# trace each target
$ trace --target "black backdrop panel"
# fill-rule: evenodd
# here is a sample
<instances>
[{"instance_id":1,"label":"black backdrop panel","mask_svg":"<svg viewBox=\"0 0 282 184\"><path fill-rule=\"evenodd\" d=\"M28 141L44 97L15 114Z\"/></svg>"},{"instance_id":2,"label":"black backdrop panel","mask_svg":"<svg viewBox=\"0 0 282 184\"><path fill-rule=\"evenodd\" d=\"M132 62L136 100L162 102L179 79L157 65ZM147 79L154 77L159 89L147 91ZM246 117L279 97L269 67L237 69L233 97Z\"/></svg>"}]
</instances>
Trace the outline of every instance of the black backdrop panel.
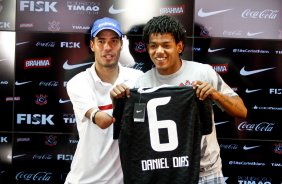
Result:
<instances>
[{"instance_id":1,"label":"black backdrop panel","mask_svg":"<svg viewBox=\"0 0 282 184\"><path fill-rule=\"evenodd\" d=\"M193 0L188 0L172 1L168 0L158 1L145 0L140 3L140 1L134 0L117 0L103 1L99 0L95 1L87 0L81 1L60 1L56 0L44 1L29 1L17 0L17 12L16 16L17 20L17 30L41 31L54 32L87 32L93 20L106 16L116 18L121 22L123 31L126 32L134 25L146 23L151 17L166 14L176 16L184 24L187 29L188 35L191 35L192 31L191 26L193 19Z\"/></svg>"},{"instance_id":2,"label":"black backdrop panel","mask_svg":"<svg viewBox=\"0 0 282 184\"><path fill-rule=\"evenodd\" d=\"M68 132L72 132L76 124L71 104L66 91L66 85L68 80L77 73L92 65L93 61L88 46L89 35L80 33L72 34L31 33L21 32L17 34L16 55L16 70L15 95L21 97L21 100L15 103L15 130L19 131Z\"/></svg>"},{"instance_id":3,"label":"black backdrop panel","mask_svg":"<svg viewBox=\"0 0 282 184\"><path fill-rule=\"evenodd\" d=\"M0 183L63 183L68 172L78 139L75 119L70 101L66 92L66 85L70 78L79 72L84 70L93 63L93 54L89 49L89 28L95 19L107 16L120 20L124 34L136 29L135 26L143 26L151 17L166 14L178 18L183 24L187 31L186 44L182 58L199 62L210 64L222 77L243 99L248 109L248 118L244 120L231 117L214 105L216 129L220 146L226 183L282 183L282 152L281 115L282 76L281 72L282 42L281 0L268 0L234 1L214 0L210 2L203 0L164 0L160 1L144 0L111 0L107 1L77 0L49 0L45 1L33 0L1 0L0 5L0 123ZM124 37L124 44L120 62L128 66L133 66L149 59L144 44L141 39L142 30L131 37Z\"/></svg>"}]
</instances>

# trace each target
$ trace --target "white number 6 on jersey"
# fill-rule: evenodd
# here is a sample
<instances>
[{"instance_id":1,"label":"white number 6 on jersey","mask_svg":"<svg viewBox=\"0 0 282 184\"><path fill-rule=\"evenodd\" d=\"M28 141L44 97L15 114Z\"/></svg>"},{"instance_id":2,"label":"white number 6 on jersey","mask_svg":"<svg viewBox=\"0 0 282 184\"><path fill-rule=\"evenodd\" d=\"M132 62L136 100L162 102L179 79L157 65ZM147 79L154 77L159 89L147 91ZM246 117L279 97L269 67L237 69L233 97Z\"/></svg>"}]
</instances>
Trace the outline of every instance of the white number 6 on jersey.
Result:
<instances>
[{"instance_id":1,"label":"white number 6 on jersey","mask_svg":"<svg viewBox=\"0 0 282 184\"><path fill-rule=\"evenodd\" d=\"M164 97L160 98L157 98L149 100L147 104L147 111L148 115L149 129L152 149L159 152L167 151L171 151L177 148L178 146L178 139L176 123L172 120L162 120L158 121L157 118L157 112L156 110L157 106L164 105L168 103L170 101L171 97ZM159 130L159 129L163 129L161 128L167 128L168 134L168 143L160 143Z\"/></svg>"}]
</instances>

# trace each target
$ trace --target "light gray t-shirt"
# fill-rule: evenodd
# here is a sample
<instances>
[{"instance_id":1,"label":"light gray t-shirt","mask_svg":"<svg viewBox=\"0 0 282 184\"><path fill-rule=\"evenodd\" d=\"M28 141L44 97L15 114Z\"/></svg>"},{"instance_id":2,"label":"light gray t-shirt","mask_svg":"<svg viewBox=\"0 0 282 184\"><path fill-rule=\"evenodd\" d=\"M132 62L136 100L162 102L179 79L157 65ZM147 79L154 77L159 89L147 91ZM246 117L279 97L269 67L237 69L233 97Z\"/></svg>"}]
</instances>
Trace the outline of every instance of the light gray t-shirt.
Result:
<instances>
[{"instance_id":1,"label":"light gray t-shirt","mask_svg":"<svg viewBox=\"0 0 282 184\"><path fill-rule=\"evenodd\" d=\"M165 84L170 85L183 86L187 86L191 85L194 81L198 80L210 83L216 90L225 95L231 96L235 96L237 95L223 80L218 73L216 73L210 65L206 64L199 63L191 61L182 60L182 66L177 72L170 75L160 75L156 69L157 68L153 68L137 79L135 86L136 88L145 87L155 87L160 86ZM201 177L216 173L221 170L222 166L220 155L220 148L217 139L214 121L213 117L213 130L211 134L202 137L201 146L200 176Z\"/></svg>"}]
</instances>

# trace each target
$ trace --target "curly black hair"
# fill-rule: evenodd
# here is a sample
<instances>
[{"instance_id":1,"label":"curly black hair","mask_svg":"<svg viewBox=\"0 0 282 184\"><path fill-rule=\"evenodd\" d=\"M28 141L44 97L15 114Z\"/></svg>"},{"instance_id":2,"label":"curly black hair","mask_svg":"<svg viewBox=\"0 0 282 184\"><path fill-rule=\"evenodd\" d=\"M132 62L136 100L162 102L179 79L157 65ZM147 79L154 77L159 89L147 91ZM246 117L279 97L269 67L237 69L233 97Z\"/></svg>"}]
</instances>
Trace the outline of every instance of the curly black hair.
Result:
<instances>
[{"instance_id":1,"label":"curly black hair","mask_svg":"<svg viewBox=\"0 0 282 184\"><path fill-rule=\"evenodd\" d=\"M146 44L150 42L149 41L150 34L155 33L165 34L166 33L172 33L177 44L179 41L183 41L184 44L185 42L186 31L185 29L181 23L176 18L166 15L162 15L160 16L154 17L148 21L143 30L143 40Z\"/></svg>"}]
</instances>

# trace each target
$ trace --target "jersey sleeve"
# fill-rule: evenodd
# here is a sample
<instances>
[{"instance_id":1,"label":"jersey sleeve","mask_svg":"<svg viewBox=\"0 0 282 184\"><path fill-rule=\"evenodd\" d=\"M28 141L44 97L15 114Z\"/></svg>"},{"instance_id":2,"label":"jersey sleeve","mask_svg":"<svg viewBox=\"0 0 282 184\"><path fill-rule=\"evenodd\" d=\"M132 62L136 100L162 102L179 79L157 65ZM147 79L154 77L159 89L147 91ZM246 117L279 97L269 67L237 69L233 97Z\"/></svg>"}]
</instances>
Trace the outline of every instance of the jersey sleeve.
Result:
<instances>
[{"instance_id":1,"label":"jersey sleeve","mask_svg":"<svg viewBox=\"0 0 282 184\"><path fill-rule=\"evenodd\" d=\"M207 100L201 101L199 100L198 104L199 110L199 116L201 124L201 130L203 135L206 135L211 133L212 131L212 121L213 123L212 116L212 101L209 99L205 99Z\"/></svg>"}]
</instances>

